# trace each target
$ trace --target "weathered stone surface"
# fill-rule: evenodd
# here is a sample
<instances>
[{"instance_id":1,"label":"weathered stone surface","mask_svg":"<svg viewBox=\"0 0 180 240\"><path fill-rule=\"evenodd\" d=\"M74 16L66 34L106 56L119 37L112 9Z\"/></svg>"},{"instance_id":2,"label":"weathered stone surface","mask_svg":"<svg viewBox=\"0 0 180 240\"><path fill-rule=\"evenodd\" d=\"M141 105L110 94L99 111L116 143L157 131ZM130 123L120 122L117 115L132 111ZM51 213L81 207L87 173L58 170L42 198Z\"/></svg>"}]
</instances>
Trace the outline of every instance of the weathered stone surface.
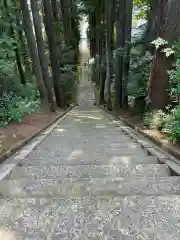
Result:
<instances>
[{"instance_id":1,"label":"weathered stone surface","mask_svg":"<svg viewBox=\"0 0 180 240\"><path fill-rule=\"evenodd\" d=\"M118 196L141 195L163 195L180 195L180 177L163 177L161 178L122 178L90 179L75 178L61 179L44 179L32 180L28 179L10 180L5 180L0 182L0 196L9 197L29 197L33 196L40 197L56 197L87 196Z\"/></svg>"},{"instance_id":2,"label":"weathered stone surface","mask_svg":"<svg viewBox=\"0 0 180 240\"><path fill-rule=\"evenodd\" d=\"M116 156L110 157L106 155L106 156L97 157L93 156L88 156L88 158L78 157L77 155L73 155L69 157L49 158L45 159L42 157L37 157L33 159L26 159L22 162L24 166L29 165L60 165L58 164L65 165L91 165L99 165L97 164L104 165L102 164L109 165L120 164L124 165L139 164L158 164L158 161L156 157L150 156L146 156L144 157L140 155L141 156Z\"/></svg>"},{"instance_id":3,"label":"weathered stone surface","mask_svg":"<svg viewBox=\"0 0 180 240\"><path fill-rule=\"evenodd\" d=\"M36 231L40 234L48 236L59 235L59 239L82 239L86 237L85 239L129 239L144 239L142 238L138 238L144 229L147 235L163 235L173 240L177 240L180 233L179 225L180 211L180 198L176 196L164 197L149 197L136 196L132 197L120 197L108 198L104 197L98 198L81 198L59 199L15 199L9 200L3 203L0 209L0 222L2 230L11 229L11 231L15 232L30 234L36 233Z\"/></svg>"},{"instance_id":4,"label":"weathered stone surface","mask_svg":"<svg viewBox=\"0 0 180 240\"><path fill-rule=\"evenodd\" d=\"M39 231L34 231L31 233L18 233L17 231L12 233L12 230L11 232L5 231L1 231L0 237L3 237L0 239L11 240L61 240L59 239L68 240L75 240L85 240L92 239L101 240L103 236L97 237L96 238L90 237L84 232L80 232L79 235L75 233L75 238L73 235L72 237L72 232L68 232L54 233L46 234L48 233L43 233ZM157 228L159 229L150 229L138 230L134 235L128 236L125 232L125 234L120 230L111 230L108 236L106 235L104 239L111 240L117 239L118 240L138 240L136 239L143 240L179 240L179 238L178 233L174 233L170 235L170 234L165 232L162 228Z\"/></svg>"},{"instance_id":5,"label":"weathered stone surface","mask_svg":"<svg viewBox=\"0 0 180 240\"><path fill-rule=\"evenodd\" d=\"M139 164L135 165L76 165L72 166L68 165L61 165L51 166L53 165L45 166L41 165L37 166L16 167L16 169L12 171L11 175L9 177L12 179L27 177L32 178L58 178L56 177L63 178L87 178L120 177L147 177L153 176L154 177L158 177L163 176L171 174L170 173L168 166L164 164Z\"/></svg>"},{"instance_id":6,"label":"weathered stone surface","mask_svg":"<svg viewBox=\"0 0 180 240\"><path fill-rule=\"evenodd\" d=\"M0 183L0 240L88 240L92 239L97 240L179 240L180 232L180 196L180 177L170 177L170 171L166 165L157 164L157 157L148 157L146 151L142 149L140 139L136 140L133 134L127 135L113 120L109 119L98 109L92 106L93 92L88 81L82 81L80 85L79 100L80 106L67 115L47 138L22 162L22 166L16 167L8 178ZM154 148L146 144L142 145L147 147ZM129 128L123 126L124 130Z\"/></svg>"},{"instance_id":7,"label":"weathered stone surface","mask_svg":"<svg viewBox=\"0 0 180 240\"><path fill-rule=\"evenodd\" d=\"M101 113L97 110L91 112L91 109L83 112L80 107L76 110L75 110L70 114L57 126L49 137L28 156L28 161L31 162L39 158L43 159L45 161L48 159L52 159L55 161L59 161L59 159L68 159L76 158L87 159L89 162L93 159L100 159L107 157L112 158L115 156L119 157L122 156L141 156L145 158L147 155L146 151L142 150L141 145L134 141L128 136L117 129L114 124Z\"/></svg>"}]
</instances>

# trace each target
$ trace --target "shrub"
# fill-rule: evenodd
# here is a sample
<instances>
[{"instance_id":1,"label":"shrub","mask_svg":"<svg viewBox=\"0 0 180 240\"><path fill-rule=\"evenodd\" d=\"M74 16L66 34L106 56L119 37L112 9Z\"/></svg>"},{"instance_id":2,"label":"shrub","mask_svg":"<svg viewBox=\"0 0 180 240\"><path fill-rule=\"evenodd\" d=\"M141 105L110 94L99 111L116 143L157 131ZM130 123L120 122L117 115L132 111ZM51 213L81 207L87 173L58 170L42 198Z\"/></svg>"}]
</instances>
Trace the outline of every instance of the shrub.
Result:
<instances>
[{"instance_id":1,"label":"shrub","mask_svg":"<svg viewBox=\"0 0 180 240\"><path fill-rule=\"evenodd\" d=\"M131 56L131 61L129 77L128 84L128 94L131 96L136 97L134 98L141 96L146 96L147 82L149 77L149 73L150 65L152 57L148 52L143 56L142 56L140 51L136 51L136 49L132 49Z\"/></svg>"},{"instance_id":2,"label":"shrub","mask_svg":"<svg viewBox=\"0 0 180 240\"><path fill-rule=\"evenodd\" d=\"M62 82L61 81L63 91L64 93L64 99L66 104L71 104L71 103L76 101L76 91L78 79L78 72L77 74L75 66L71 65L65 65L64 68L61 68L61 72Z\"/></svg>"},{"instance_id":3,"label":"shrub","mask_svg":"<svg viewBox=\"0 0 180 240\"><path fill-rule=\"evenodd\" d=\"M180 102L180 59L177 59L173 69L167 72L169 73L170 87L169 91L170 95L176 102Z\"/></svg>"},{"instance_id":4,"label":"shrub","mask_svg":"<svg viewBox=\"0 0 180 240\"><path fill-rule=\"evenodd\" d=\"M170 141L175 142L180 140L180 106L177 106L177 107L171 110L169 115L167 117L163 128L162 131L167 134Z\"/></svg>"},{"instance_id":5,"label":"shrub","mask_svg":"<svg viewBox=\"0 0 180 240\"><path fill-rule=\"evenodd\" d=\"M22 88L25 90L21 92L23 93L18 96L16 95L15 92L11 91L4 92L0 98L0 126L5 126L11 121L22 121L24 115L35 111L38 111L40 106L40 102L38 97L38 93L35 85L31 84L27 84L27 86ZM12 90L14 90L13 87Z\"/></svg>"},{"instance_id":6,"label":"shrub","mask_svg":"<svg viewBox=\"0 0 180 240\"><path fill-rule=\"evenodd\" d=\"M146 125L150 127L150 129L154 129L161 130L163 129L165 124L167 120L168 114L164 112L161 110L156 110L158 111L153 111L149 113L146 113L145 116L144 121Z\"/></svg>"}]
</instances>

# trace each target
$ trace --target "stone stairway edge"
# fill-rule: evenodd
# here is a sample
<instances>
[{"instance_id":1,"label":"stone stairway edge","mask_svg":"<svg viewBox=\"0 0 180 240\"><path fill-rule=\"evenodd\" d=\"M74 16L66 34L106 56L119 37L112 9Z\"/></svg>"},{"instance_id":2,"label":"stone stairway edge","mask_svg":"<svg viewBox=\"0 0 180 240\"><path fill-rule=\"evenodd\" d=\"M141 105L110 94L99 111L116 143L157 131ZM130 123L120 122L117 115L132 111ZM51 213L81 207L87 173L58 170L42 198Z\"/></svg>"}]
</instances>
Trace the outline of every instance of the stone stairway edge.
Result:
<instances>
[{"instance_id":1,"label":"stone stairway edge","mask_svg":"<svg viewBox=\"0 0 180 240\"><path fill-rule=\"evenodd\" d=\"M76 106L72 106L59 115L53 120L34 133L33 134L22 141L14 147L9 150L3 154L0 158L0 180L2 180L8 175L9 175L13 168L20 164L23 159L27 156L48 136L59 123L62 119L66 117ZM26 149L27 145L30 145L28 150Z\"/></svg>"},{"instance_id":2,"label":"stone stairway edge","mask_svg":"<svg viewBox=\"0 0 180 240\"><path fill-rule=\"evenodd\" d=\"M127 120L124 119L108 111L104 108L100 107L101 112L113 121L114 119L116 126L120 127L121 131L125 132L128 135L133 139L135 139L142 147L146 149L149 155L157 157L160 162L163 163L167 164L170 169L177 174L180 175L180 153L173 148L172 148L167 144L156 138L149 135L136 126L135 126ZM143 138L146 139L144 143ZM177 168L174 168L176 164ZM120 126L121 122L122 126Z\"/></svg>"}]
</instances>

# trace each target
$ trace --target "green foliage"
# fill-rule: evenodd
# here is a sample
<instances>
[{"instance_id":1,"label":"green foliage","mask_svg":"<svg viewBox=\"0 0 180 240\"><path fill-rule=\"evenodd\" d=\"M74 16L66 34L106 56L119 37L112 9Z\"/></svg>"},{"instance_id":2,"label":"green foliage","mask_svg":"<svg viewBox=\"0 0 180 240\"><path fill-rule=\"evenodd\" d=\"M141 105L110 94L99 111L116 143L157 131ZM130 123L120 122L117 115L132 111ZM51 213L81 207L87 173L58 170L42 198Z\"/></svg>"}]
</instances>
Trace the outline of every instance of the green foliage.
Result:
<instances>
[{"instance_id":1,"label":"green foliage","mask_svg":"<svg viewBox=\"0 0 180 240\"><path fill-rule=\"evenodd\" d=\"M178 106L170 110L167 107L167 110L165 111L160 110L147 113L145 115L144 123L151 129L156 129L161 131L167 134L169 140L173 142L179 141L180 139L180 106ZM172 101L175 101L175 104L179 103L180 97L180 41L179 41L174 44L172 48L169 48L170 51L166 51L172 53L169 55L175 55L176 59L176 61L172 69L168 71L169 77L169 84L170 82L169 90L170 96ZM156 45L160 46L159 44L160 40L158 40L158 44ZM163 45L167 43L162 41Z\"/></svg>"},{"instance_id":2,"label":"green foliage","mask_svg":"<svg viewBox=\"0 0 180 240\"><path fill-rule=\"evenodd\" d=\"M153 111L149 113L146 113L145 116L144 121L145 125L147 125L151 129L162 130L167 120L168 114L164 112L161 110L155 110L157 111Z\"/></svg>"},{"instance_id":3,"label":"green foliage","mask_svg":"<svg viewBox=\"0 0 180 240\"><path fill-rule=\"evenodd\" d=\"M3 33L0 38L0 77L9 76L13 74L14 70L13 66L14 66L13 60L15 56L14 51L15 47L15 43L13 39L10 37L9 37L4 33Z\"/></svg>"},{"instance_id":4,"label":"green foliage","mask_svg":"<svg viewBox=\"0 0 180 240\"><path fill-rule=\"evenodd\" d=\"M146 18L148 10L149 10L149 0L133 0L133 2L134 8L139 10L135 15L137 19Z\"/></svg>"},{"instance_id":5,"label":"green foliage","mask_svg":"<svg viewBox=\"0 0 180 240\"><path fill-rule=\"evenodd\" d=\"M180 41L178 41L172 46L172 50L173 50L175 54L176 60L175 64L173 66L172 70L168 70L169 78L170 87L169 85L169 91L171 98L177 102L179 102L180 98Z\"/></svg>"},{"instance_id":6,"label":"green foliage","mask_svg":"<svg viewBox=\"0 0 180 240\"><path fill-rule=\"evenodd\" d=\"M11 121L22 121L23 117L25 114L33 112L39 110L40 105L39 96L39 92L37 91L37 87L34 81L29 82L24 86L20 83L18 78L15 74L12 78L7 78L5 82L5 86L4 93L2 87L4 82L0 81L2 95L0 98L0 126L4 126L8 124Z\"/></svg>"},{"instance_id":7,"label":"green foliage","mask_svg":"<svg viewBox=\"0 0 180 240\"><path fill-rule=\"evenodd\" d=\"M76 66L72 65L65 65L64 68L61 68L61 72L62 82L61 82L66 104L70 104L75 101L75 97L77 84L78 80L78 72L76 72Z\"/></svg>"},{"instance_id":8,"label":"green foliage","mask_svg":"<svg viewBox=\"0 0 180 240\"><path fill-rule=\"evenodd\" d=\"M30 79L26 84L27 85L22 85L19 81L19 76L15 75L14 74L11 78L7 78L6 80L5 87L5 91L8 95L12 93L15 95L20 97L24 99L27 98L33 100L37 100L39 97L39 92L38 92L36 84L34 79ZM0 84L2 87L2 83L0 80Z\"/></svg>"},{"instance_id":9,"label":"green foliage","mask_svg":"<svg viewBox=\"0 0 180 240\"><path fill-rule=\"evenodd\" d=\"M152 59L152 55L147 50L144 54L143 50L143 46L140 43L145 30L143 25L138 28L138 33L133 36L132 41L131 55L129 77L127 87L127 89L129 96L135 98L140 97L144 97L146 96L147 88L147 83L149 78L150 66Z\"/></svg>"},{"instance_id":10,"label":"green foliage","mask_svg":"<svg viewBox=\"0 0 180 240\"><path fill-rule=\"evenodd\" d=\"M159 130L162 132L166 133L170 141L175 142L180 140L180 106L178 106L169 111L165 112L161 110L153 111L149 113L146 113L144 120L145 125L147 125L150 129L154 129Z\"/></svg>"},{"instance_id":11,"label":"green foliage","mask_svg":"<svg viewBox=\"0 0 180 240\"><path fill-rule=\"evenodd\" d=\"M0 99L0 126L4 126L8 124L11 121L22 121L24 115L38 110L39 108L39 102L38 100L34 101L27 98L24 99L13 94L14 93L8 94L4 93L2 97Z\"/></svg>"},{"instance_id":12,"label":"green foliage","mask_svg":"<svg viewBox=\"0 0 180 240\"><path fill-rule=\"evenodd\" d=\"M166 117L166 121L165 123L162 131L167 134L170 141L175 142L180 140L180 106L177 106L177 107L171 110L170 114Z\"/></svg>"},{"instance_id":13,"label":"green foliage","mask_svg":"<svg viewBox=\"0 0 180 240\"><path fill-rule=\"evenodd\" d=\"M148 81L149 75L150 65L152 58L152 57L149 52L146 52L144 56L141 55L141 48L140 50L137 46L136 48L132 49L131 54L130 71L129 75L128 88L128 94L133 97L146 96L147 83Z\"/></svg>"},{"instance_id":14,"label":"green foliage","mask_svg":"<svg viewBox=\"0 0 180 240\"><path fill-rule=\"evenodd\" d=\"M180 41L175 41L177 42L174 42L173 46L172 44L172 49L174 52L176 59L180 58Z\"/></svg>"},{"instance_id":15,"label":"green foliage","mask_svg":"<svg viewBox=\"0 0 180 240\"><path fill-rule=\"evenodd\" d=\"M180 59L177 59L173 69L169 71L168 70L170 82L170 88L169 90L170 94L172 97L177 96L179 97L180 95Z\"/></svg>"},{"instance_id":16,"label":"green foliage","mask_svg":"<svg viewBox=\"0 0 180 240\"><path fill-rule=\"evenodd\" d=\"M1 3L0 20L0 29L1 33L0 38L0 126L5 126L11 121L22 121L24 115L38 110L40 105L39 100L39 95L36 85L31 76L31 81L24 85L21 84L19 74L17 67L16 48L19 47L17 39L21 40L25 46L24 40L18 38L20 29L17 25L15 13L14 8L15 5L19 6L15 1L13 6L11 1L7 1L7 7L5 7L4 2ZM22 52L19 58L23 57Z\"/></svg>"},{"instance_id":17,"label":"green foliage","mask_svg":"<svg viewBox=\"0 0 180 240\"><path fill-rule=\"evenodd\" d=\"M24 115L31 112L36 111L40 108L40 99L39 92L33 78L33 74L31 64L31 60L29 59L28 42L24 30L21 7L19 1L8 1L1 1L0 6L1 6L0 13L0 92L0 125L3 126L7 125L11 121L22 121ZM55 32L57 33L55 37L62 76L63 81L61 82L65 97L65 103L71 103L76 91L76 86L78 75L77 69L78 59L78 49L80 37L79 25L80 21L80 13L83 11L77 7L81 5L79 0L74 1L72 1L71 10L71 15L69 19L71 20L72 32L71 46L66 47L63 25L63 19L58 24L54 23ZM49 50L47 42L47 36L44 36L47 56L49 56ZM26 74L30 75L30 81Z\"/></svg>"}]
</instances>

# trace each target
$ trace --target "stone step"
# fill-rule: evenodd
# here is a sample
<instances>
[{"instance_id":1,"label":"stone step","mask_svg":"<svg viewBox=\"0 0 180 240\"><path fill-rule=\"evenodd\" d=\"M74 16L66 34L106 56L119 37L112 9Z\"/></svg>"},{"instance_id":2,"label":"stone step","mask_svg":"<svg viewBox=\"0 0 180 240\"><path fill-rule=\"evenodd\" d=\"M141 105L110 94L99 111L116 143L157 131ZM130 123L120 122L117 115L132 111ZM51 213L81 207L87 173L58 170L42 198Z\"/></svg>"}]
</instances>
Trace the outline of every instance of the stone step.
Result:
<instances>
[{"instance_id":1,"label":"stone step","mask_svg":"<svg viewBox=\"0 0 180 240\"><path fill-rule=\"evenodd\" d=\"M101 148L97 146L97 147L95 150L92 146L92 149L91 147L87 147L86 149L82 149L82 151L84 150L84 152L89 153L101 153L103 152L105 154L127 155L147 155L147 150L140 147L135 149L129 149L125 147L121 148L117 149L119 148Z\"/></svg>"},{"instance_id":2,"label":"stone step","mask_svg":"<svg viewBox=\"0 0 180 240\"><path fill-rule=\"evenodd\" d=\"M39 229L29 233L23 233L17 230L17 228L12 234L12 231L2 230L0 233L0 239L5 240L47 240L71 239L69 240L76 239L84 239L82 240L95 239L93 240L101 239L104 237L103 239L112 240L116 239L121 240L153 240L179 240L179 233L172 233L174 232L167 233L161 228L163 227L157 227L154 229L136 229L136 232L129 234L125 233L121 230L113 229L105 232L104 235L102 232L101 234L92 236L92 232L89 232L91 233L87 235L87 233L80 229L78 232L73 234L70 230L66 232L66 233L62 231L54 232L53 229L51 233L49 233L43 232ZM91 238L86 238L89 237Z\"/></svg>"},{"instance_id":3,"label":"stone step","mask_svg":"<svg viewBox=\"0 0 180 240\"><path fill-rule=\"evenodd\" d=\"M84 141L78 143L74 143L73 145L73 149L70 150L80 149L85 150L91 149L89 150L94 150L94 146L92 144L95 143L97 148L97 149L102 150L120 150L118 151L124 150L128 151L129 150L143 150L143 149L140 144L136 143L126 143L128 142L120 143L114 143L112 142L111 144L107 142L99 143L98 141L96 142L92 141L90 145L89 141L88 140L84 140ZM59 142L58 142L52 146L56 149L60 149L65 151L69 151L68 143L59 144ZM44 150L50 150L51 148L52 147L48 145L43 147ZM39 146L35 149L41 149L41 146Z\"/></svg>"},{"instance_id":4,"label":"stone step","mask_svg":"<svg viewBox=\"0 0 180 240\"><path fill-rule=\"evenodd\" d=\"M48 155L52 154L57 155L59 154L60 156L62 155L67 156L73 153L80 152L85 155L90 154L105 155L107 154L124 156L122 155L145 155L145 156L147 155L147 151L142 148L139 147L139 149L129 149L123 148L119 149L105 148L98 148L98 145L96 149L94 149L89 147L85 148L81 148L81 147L74 149L64 149L60 147L58 148L53 148L53 153L50 153L50 148L48 149L43 148L43 154L48 154ZM38 152L38 155L40 155L40 152L36 150L34 153L35 156ZM41 150L42 152L42 149Z\"/></svg>"},{"instance_id":5,"label":"stone step","mask_svg":"<svg viewBox=\"0 0 180 240\"><path fill-rule=\"evenodd\" d=\"M134 142L135 144L136 140L135 139L133 140L130 136L126 135L127 136L122 136L120 132L118 135L110 134L112 133L105 134L102 132L101 134L96 131L92 133L91 133L76 132L72 134L77 134L70 137L72 133L72 130L70 130L68 134L66 133L58 133L60 132L53 133L50 136L50 141L51 139L54 143L58 138L61 143L66 142L71 141L69 142L77 141L77 143L81 140L83 143L83 140L96 141L101 140L98 142L113 142L118 143L118 142L123 144L124 143L129 143ZM48 143L47 142L47 140L45 140L44 144Z\"/></svg>"},{"instance_id":6,"label":"stone step","mask_svg":"<svg viewBox=\"0 0 180 240\"><path fill-rule=\"evenodd\" d=\"M66 129L60 128L59 130L57 129L54 130L56 131L51 133L50 138L52 141L53 139L55 140L60 137L60 141L62 141L64 137L66 142L68 139L68 137L70 141L75 140L81 139L82 136L84 140L85 139L89 139L93 140L94 139L96 140L101 139L101 141L111 140L112 141L117 141L122 142L126 141L127 142L131 140L133 138L129 136L131 135L126 135L122 133L117 130L115 134L115 131L113 134L112 130L106 133L105 134L104 130L100 132L101 131L96 130L92 131L92 127L90 126L87 127L90 129L89 132L83 131L83 129L76 131L75 132L76 135L73 135L71 138L72 130L74 130L74 127L71 128L73 129Z\"/></svg>"},{"instance_id":7,"label":"stone step","mask_svg":"<svg viewBox=\"0 0 180 240\"><path fill-rule=\"evenodd\" d=\"M87 149L77 148L75 149L71 148L67 151L60 148L54 148L53 146L51 150L45 149L42 147L41 149L37 149L27 158L32 159L36 157L41 157L42 159L53 158L51 159L57 158L59 159L60 157L64 158L74 156L77 158L82 158L87 159L92 157L98 158L108 156L108 157L121 156L137 156L146 157L148 152L142 149L136 150L127 150L125 149L121 150L103 149L105 150L97 149Z\"/></svg>"},{"instance_id":8,"label":"stone step","mask_svg":"<svg viewBox=\"0 0 180 240\"><path fill-rule=\"evenodd\" d=\"M0 214L0 218L1 232L9 232L20 236L24 235L28 238L21 238L23 239L95 239L93 240L102 239L120 239L124 240L149 239L156 239L160 240L162 236L167 240L179 240L179 236L180 232L179 228L180 210L180 197L176 196L150 196L146 197L142 196L132 196L130 197L117 197L111 198L103 197L99 198L95 197L81 198L37 199L33 198L27 199L10 199L6 201L1 201ZM17 237L16 239L21 239Z\"/></svg>"},{"instance_id":9,"label":"stone step","mask_svg":"<svg viewBox=\"0 0 180 240\"><path fill-rule=\"evenodd\" d=\"M55 152L69 153L74 151L79 150L86 152L92 152L105 151L107 152L116 151L120 153L124 151L124 152L128 152L129 151L134 153L134 151L142 152L146 152L145 149L142 148L140 144L129 144L129 145L126 143L121 144L115 143L110 144L108 143L99 144L98 142L92 142L83 140L85 141L77 144L73 143L62 144L60 143L53 144L53 148ZM40 150L42 150L48 153L51 149L52 151L52 146L48 145L41 145L37 147L34 153L40 153ZM93 143L96 147L96 149L93 145ZM69 147L66 145L69 144Z\"/></svg>"},{"instance_id":10,"label":"stone step","mask_svg":"<svg viewBox=\"0 0 180 240\"><path fill-rule=\"evenodd\" d=\"M69 159L70 161L75 160L73 161L84 160L84 159L88 162L93 160L94 159L98 161L100 160L98 159L102 159L101 161L105 160L106 159L115 159L121 157L126 157L126 159L130 157L131 158L133 157L137 159L137 158L141 158L144 159L148 156L146 152L141 151L134 153L136 152L124 151L114 151L109 152L97 151L90 151L86 152L81 150L82 149L77 149L67 152L68 153L57 151L44 151L44 150L37 152L37 151L30 155L28 158L29 161L34 161L34 159L45 159L45 161L49 159L51 161L58 161L58 162L64 159Z\"/></svg>"},{"instance_id":11,"label":"stone step","mask_svg":"<svg viewBox=\"0 0 180 240\"><path fill-rule=\"evenodd\" d=\"M105 141L95 140L84 139L84 140L81 139L77 142L72 141L62 142L57 142L53 144L53 147L56 149L61 148L59 149L69 150L69 147L67 146L72 145L73 147L73 151L74 149L78 149L80 148L85 150L88 149L94 149L94 143L97 148L102 150L105 149L109 149L109 150L113 149L126 150L130 149L131 150L142 149L141 144L134 142L122 142L122 143L117 141L109 143L109 141ZM42 147L41 146L41 145L36 148L37 149L39 150L41 148L43 147L43 149L48 150L49 150L51 146L48 144L42 144ZM76 139L75 141L77 141Z\"/></svg>"},{"instance_id":12,"label":"stone step","mask_svg":"<svg viewBox=\"0 0 180 240\"><path fill-rule=\"evenodd\" d=\"M33 178L53 178L57 177L62 178L101 178L106 177L104 178L113 177L141 177L158 177L170 175L170 171L167 165L163 164L139 164L135 165L121 165L117 166L113 165L60 165L51 165L47 166L38 165L34 166L16 167L12 172L8 178L14 179L26 177Z\"/></svg>"},{"instance_id":13,"label":"stone step","mask_svg":"<svg viewBox=\"0 0 180 240\"><path fill-rule=\"evenodd\" d=\"M57 157L52 159L52 158L45 159L39 156L33 157L30 156L22 162L22 165L46 165L50 164L57 165L61 164L62 165L70 165L68 164L77 165L101 165L105 164L107 165L120 164L124 165L139 164L157 164L159 163L157 158L152 156L145 156L147 157L139 156L116 156L110 157L106 156L102 156L98 158L94 156L89 156L89 158L75 157L70 158L66 157Z\"/></svg>"},{"instance_id":14,"label":"stone step","mask_svg":"<svg viewBox=\"0 0 180 240\"><path fill-rule=\"evenodd\" d=\"M8 180L4 180L0 181L0 198L15 197L65 197L92 196L119 196L142 195L149 195L147 196L156 195L180 195L180 177L164 177L162 178L130 178L98 179L85 179L79 178L75 179L44 179L32 180L28 179Z\"/></svg>"}]
</instances>

